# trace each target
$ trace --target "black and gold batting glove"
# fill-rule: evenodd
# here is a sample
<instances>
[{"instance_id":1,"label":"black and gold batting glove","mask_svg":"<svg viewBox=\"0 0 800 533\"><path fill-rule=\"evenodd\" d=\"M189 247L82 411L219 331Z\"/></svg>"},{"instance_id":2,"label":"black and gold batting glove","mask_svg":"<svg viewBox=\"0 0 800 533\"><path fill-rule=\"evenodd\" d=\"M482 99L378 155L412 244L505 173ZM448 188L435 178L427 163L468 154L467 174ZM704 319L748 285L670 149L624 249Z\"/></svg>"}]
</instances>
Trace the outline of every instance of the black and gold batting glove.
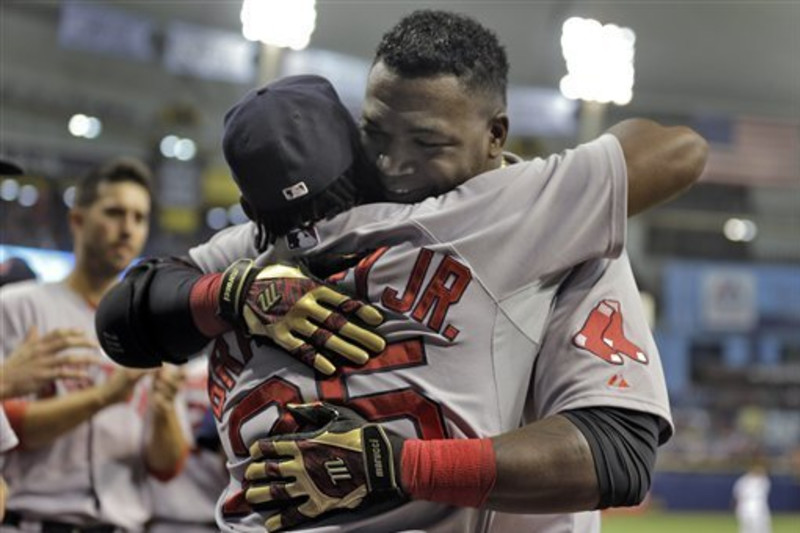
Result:
<instances>
[{"instance_id":1,"label":"black and gold batting glove","mask_svg":"<svg viewBox=\"0 0 800 533\"><path fill-rule=\"evenodd\" d=\"M385 347L385 341L378 335L351 322L351 317L357 317L368 326L377 326L384 320L378 310L342 294L306 275L297 268L284 265L272 265L262 268L257 267L252 260L242 259L232 264L223 274L219 302L221 317L244 329L251 335L267 337L301 361L326 375L334 374L336 368L330 360L320 352L324 350L340 355L357 364L366 364L370 353L380 353Z\"/></svg>"},{"instance_id":2,"label":"black and gold batting glove","mask_svg":"<svg viewBox=\"0 0 800 533\"><path fill-rule=\"evenodd\" d=\"M244 473L249 485L245 495L251 505L267 504L280 510L268 518L264 526L271 532L287 529L320 518L333 511L367 509L371 506L379 506L384 509L405 503L407 499L400 486L397 469L404 439L387 431L377 424L369 423L350 409L323 403L317 403L287 406L296 420L303 420L319 428L311 431L262 439L252 444L250 451L253 461Z\"/></svg>"}]
</instances>

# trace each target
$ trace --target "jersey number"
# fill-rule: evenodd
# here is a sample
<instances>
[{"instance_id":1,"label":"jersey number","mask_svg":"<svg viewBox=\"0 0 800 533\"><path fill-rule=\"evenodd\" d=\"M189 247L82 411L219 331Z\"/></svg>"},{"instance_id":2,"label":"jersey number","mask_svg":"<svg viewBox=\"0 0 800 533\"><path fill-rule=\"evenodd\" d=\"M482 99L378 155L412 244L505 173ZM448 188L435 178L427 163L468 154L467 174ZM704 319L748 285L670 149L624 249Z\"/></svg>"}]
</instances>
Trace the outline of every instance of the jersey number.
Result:
<instances>
[{"instance_id":1,"label":"jersey number","mask_svg":"<svg viewBox=\"0 0 800 533\"><path fill-rule=\"evenodd\" d=\"M323 379L318 378L317 385L319 400L343 405L353 409L371 422L385 422L398 419L409 419L415 426L419 437L426 440L447 438L447 433L441 406L420 392L409 387L355 397L350 397L347 385L347 376L379 373L398 369L426 365L423 342L418 339L388 345L383 353L373 358L365 365L357 368L349 367L342 368L339 375ZM231 412L229 420L229 438L234 452L237 456L244 457L250 455L241 433L242 426L250 419L273 405L279 409L279 417L270 429L269 434L285 434L295 430L296 426L285 408L286 403L300 403L304 401L299 388L284 379L272 377L248 393Z\"/></svg>"}]
</instances>

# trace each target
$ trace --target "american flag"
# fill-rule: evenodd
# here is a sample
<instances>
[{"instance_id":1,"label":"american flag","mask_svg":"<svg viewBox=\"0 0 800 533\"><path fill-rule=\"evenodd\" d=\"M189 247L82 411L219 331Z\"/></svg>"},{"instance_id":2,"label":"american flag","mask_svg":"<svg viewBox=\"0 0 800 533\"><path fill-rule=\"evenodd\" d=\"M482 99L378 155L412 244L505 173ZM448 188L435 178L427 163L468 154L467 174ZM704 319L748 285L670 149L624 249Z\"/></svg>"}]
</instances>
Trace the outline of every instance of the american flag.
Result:
<instances>
[{"instance_id":1,"label":"american flag","mask_svg":"<svg viewBox=\"0 0 800 533\"><path fill-rule=\"evenodd\" d=\"M706 169L701 179L705 181L754 186L768 185L777 186L800 186L800 121L758 118L752 117L741 117L728 120L718 121L701 121L698 128L709 141L711 149Z\"/></svg>"}]
</instances>

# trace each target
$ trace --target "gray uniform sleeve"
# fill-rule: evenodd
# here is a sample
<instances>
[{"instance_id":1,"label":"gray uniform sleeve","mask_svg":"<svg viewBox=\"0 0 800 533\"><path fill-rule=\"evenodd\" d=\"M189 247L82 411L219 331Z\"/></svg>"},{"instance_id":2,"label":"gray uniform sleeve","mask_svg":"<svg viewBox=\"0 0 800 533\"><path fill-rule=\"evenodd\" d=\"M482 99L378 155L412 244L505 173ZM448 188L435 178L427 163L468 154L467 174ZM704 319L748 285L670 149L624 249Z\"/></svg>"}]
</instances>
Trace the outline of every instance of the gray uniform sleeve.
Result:
<instances>
[{"instance_id":1,"label":"gray uniform sleeve","mask_svg":"<svg viewBox=\"0 0 800 533\"><path fill-rule=\"evenodd\" d=\"M449 242L461 256L467 258L474 271L500 300L543 277L561 272L589 259L619 256L624 246L627 214L627 174L623 152L617 139L610 134L557 155L492 171L474 178L452 192L421 204L422 213L413 218L441 242Z\"/></svg>"},{"instance_id":2,"label":"gray uniform sleeve","mask_svg":"<svg viewBox=\"0 0 800 533\"><path fill-rule=\"evenodd\" d=\"M194 263L205 273L222 272L231 264L240 258L255 258L258 254L255 245L256 226L251 222L231 227L217 233L208 241L189 250L189 255Z\"/></svg>"},{"instance_id":3,"label":"gray uniform sleeve","mask_svg":"<svg viewBox=\"0 0 800 533\"><path fill-rule=\"evenodd\" d=\"M0 361L4 360L24 338L34 321L34 314L33 307L26 297L34 281L13 284L0 289L0 326L2 333L0 337ZM44 333L39 331L40 336Z\"/></svg>"},{"instance_id":4,"label":"gray uniform sleeve","mask_svg":"<svg viewBox=\"0 0 800 533\"><path fill-rule=\"evenodd\" d=\"M659 417L659 442L666 442L673 432L666 385L658 351L646 320L640 298L627 255L623 254L619 259L592 260L577 267L561 286L546 332L532 378L532 387L524 410L528 422L573 409L602 406L617 407L654 414Z\"/></svg>"}]
</instances>

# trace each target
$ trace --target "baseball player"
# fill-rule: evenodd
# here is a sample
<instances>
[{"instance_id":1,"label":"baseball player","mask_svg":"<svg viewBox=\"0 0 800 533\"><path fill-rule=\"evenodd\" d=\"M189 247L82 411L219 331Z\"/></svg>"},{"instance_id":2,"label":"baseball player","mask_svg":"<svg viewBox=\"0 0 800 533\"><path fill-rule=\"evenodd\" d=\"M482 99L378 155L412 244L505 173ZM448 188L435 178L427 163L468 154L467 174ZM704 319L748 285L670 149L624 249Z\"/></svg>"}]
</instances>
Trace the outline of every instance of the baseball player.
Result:
<instances>
[{"instance_id":1,"label":"baseball player","mask_svg":"<svg viewBox=\"0 0 800 533\"><path fill-rule=\"evenodd\" d=\"M763 462L757 461L750 466L747 472L737 479L733 486L732 493L735 506L735 511L740 533L768 533L772 531L769 503L770 480Z\"/></svg>"},{"instance_id":2,"label":"baseball player","mask_svg":"<svg viewBox=\"0 0 800 533\"><path fill-rule=\"evenodd\" d=\"M163 371L153 378L153 393L143 371L120 368L99 352L93 330L95 308L103 293L116 282L119 274L140 252L147 236L150 205L149 172L139 161L119 159L95 169L80 182L69 220L74 240L76 267L64 281L56 283L23 282L0 288L0 325L3 333L0 345L0 359L4 360L14 353L28 359L93 354L99 362L89 367L85 380L60 375L52 385L21 398L4 401L3 406L21 443L7 455L2 471L10 490L2 531L108 531L141 529L150 514L143 483L150 473L166 477L173 475L186 451L176 413L168 394L173 384ZM29 351L20 355L22 345Z\"/></svg>"},{"instance_id":3,"label":"baseball player","mask_svg":"<svg viewBox=\"0 0 800 533\"><path fill-rule=\"evenodd\" d=\"M354 515L340 516L335 530L392 530L418 527L433 531L488 530L494 514L465 507L507 507L494 484L504 476L517 483L501 463L503 447L512 450L518 465L570 454L577 430L562 417L518 430L525 398L558 288L570 274L572 264L621 252L624 230L626 183L624 155L615 136L607 135L596 142L554 157L475 177L453 193L412 206L379 204L357 207L343 215L302 229L315 235L314 256L329 252L343 258L370 249L331 278L357 295L382 306L393 319L379 328L390 344L380 357L325 379L297 361L254 345L237 331L217 340L210 389L233 479L219 505L218 523L228 531L260 529L259 505L283 507L266 522L271 530L299 525L333 510L353 509L380 499L395 504L409 497L417 501L404 508L361 519ZM315 196L343 172L338 151L353 149L330 143L351 129L319 117L346 117L339 102L331 112L332 89L313 77L281 82L251 94L227 116L225 151L252 213L291 208L295 196L284 191L304 190L312 207L295 213L301 223L314 219L313 213L325 213L326 195ZM304 251L290 249L291 238L279 239L262 251L254 247L261 234L291 233L271 226L284 218L269 214L256 225L234 228L191 252L192 259L207 273L228 265L230 254L246 256L263 251L255 263L235 262L220 279L217 295L223 315L257 335L253 314L267 321L270 310L287 294L279 287L296 275L289 270L260 266ZM630 340L623 316L637 314L636 300L621 297L603 302L581 319L594 325L575 342L588 347L583 355L564 364L578 370L598 364L634 363L629 371L648 393L652 431L669 431L669 415L657 353L647 330L633 318L636 336ZM364 441L352 433L378 431L375 448L356 449L352 463L314 443L326 442L340 451L342 423L351 439L345 448ZM337 427L294 448L287 443L310 435L263 439L268 434L281 435L303 424L330 421ZM311 476L272 461L276 453L325 467ZM606 360L591 351L604 335L620 345ZM257 154L276 154L281 146L293 146L288 169L276 173L286 157L267 161ZM578 396L573 414L580 423L593 415L580 412L582 402L599 400L590 393ZM547 234L536 228L558 212L565 222ZM611 392L607 403L624 407L638 405L635 393L623 399ZM358 413L327 405L290 407L313 399L348 406ZM282 194L270 195L264 191L264 176L273 176ZM583 503L552 506L552 510L598 505L593 493ZM325 155L298 152L298 145L310 150L328 138ZM571 489L583 482L568 474L557 490ZM380 490L364 476L377 474L389 483ZM629 496L612 492L610 506L624 503ZM542 494L558 483L548 478L538 483ZM354 178L345 172L337 199ZM310 125L296 133L281 131L299 123ZM98 324L101 332L111 330L113 340L128 336ZM210 321L194 306L196 324ZM310 497L304 505L294 506L296 497ZM252 463L248 451L261 458L269 461ZM574 220L562 213L574 207ZM500 434L494 444L484 437ZM285 133L291 139L269 139Z\"/></svg>"},{"instance_id":4,"label":"baseball player","mask_svg":"<svg viewBox=\"0 0 800 533\"><path fill-rule=\"evenodd\" d=\"M148 533L209 533L217 530L214 517L216 500L229 480L224 460L219 451L219 442L215 427L213 428L212 443L204 442L204 423L210 411L207 389L208 385L208 366L206 357L199 357L184 365L185 380L176 400L182 404L188 415L189 428L185 428L192 445L191 451L181 472L173 478L164 482L153 478L149 479L150 499L152 506L152 515L147 529Z\"/></svg>"}]
</instances>

